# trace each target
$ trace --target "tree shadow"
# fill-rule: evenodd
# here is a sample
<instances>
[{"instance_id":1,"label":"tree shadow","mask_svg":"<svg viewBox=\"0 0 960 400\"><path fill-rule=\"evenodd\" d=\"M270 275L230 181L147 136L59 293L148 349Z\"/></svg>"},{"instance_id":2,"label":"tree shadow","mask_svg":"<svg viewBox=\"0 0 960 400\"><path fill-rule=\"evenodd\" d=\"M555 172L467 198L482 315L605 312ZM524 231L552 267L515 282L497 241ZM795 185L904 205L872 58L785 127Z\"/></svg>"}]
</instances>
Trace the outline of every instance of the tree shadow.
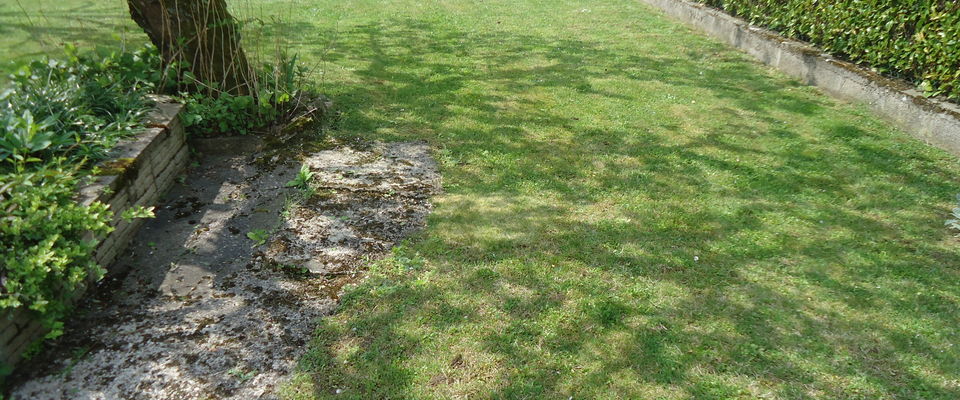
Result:
<instances>
[{"instance_id":1,"label":"tree shadow","mask_svg":"<svg viewBox=\"0 0 960 400\"><path fill-rule=\"evenodd\" d=\"M281 220L279 213L292 189L282 187L297 173L293 163L279 162L270 167L255 164L255 155L223 151L196 161L157 206L156 217L146 222L125 251L114 262L107 277L85 295L65 324L65 335L45 343L45 349L33 359L21 363L8 389L19 398L139 398L145 395L184 398L241 396L252 388L276 382L256 382L293 358L307 343L315 319L327 314L334 300L316 286L328 283L325 278L293 276L255 261L257 252L246 232L274 229ZM226 333L228 341L217 339Z\"/></svg>"},{"instance_id":2,"label":"tree shadow","mask_svg":"<svg viewBox=\"0 0 960 400\"><path fill-rule=\"evenodd\" d=\"M329 86L344 113L342 133L397 140L426 139L436 146L446 180L456 184L442 200L429 233L412 246L429 267L399 274L376 273L344 302L346 313L322 322L292 390L320 398L414 398L433 395L502 398L632 397L646 392L716 399L767 394L777 397L899 397L956 398L960 390L944 382L959 375L958 354L941 334L960 321L955 298L960 253L943 245L943 200L952 196L957 169L944 154L910 141L862 116L838 123L855 109L819 97L796 82L773 77L717 43L697 41L685 53L629 54L593 40L464 30L442 24L397 18L320 33L336 39L335 50L304 42L301 49L334 64L350 66L353 82ZM593 108L580 115L565 114L561 96L612 104L635 103L640 113L677 107L677 113L611 127L586 126L584 120L616 116ZM604 79L709 96L725 105L700 111L725 115L725 123L686 126L682 113L690 111L689 99L673 99L671 91L639 95L601 85ZM609 216L580 215L580 209L610 203ZM644 201L611 201L610 192ZM551 199L552 207L532 199L533 194Z\"/></svg>"},{"instance_id":3,"label":"tree shadow","mask_svg":"<svg viewBox=\"0 0 960 400\"><path fill-rule=\"evenodd\" d=\"M682 37L683 49L651 44L643 54L600 40L459 28L443 22L398 18L328 30L303 20L266 20L261 28L265 38L298 31L281 39L312 60L349 70L350 81L330 81L326 87L344 114L340 133L390 140L426 139L434 145L449 186L428 231L401 256L424 261L393 272L374 271L370 279L343 299L344 314L321 321L292 389L319 398L418 398L422 397L561 398L636 397L640 394L710 398L765 395L794 398L957 398L960 358L949 333L958 323L957 294L960 255L944 241L944 200L957 193L955 161L909 140L802 87L799 83L771 76L719 43ZM28 37L47 34L102 44L114 43L102 24L98 34L68 28L38 29L18 23L0 24L0 31ZM97 23L101 11L90 2L70 13L89 16ZM715 104L698 109L698 95ZM623 111L650 118L620 118Z\"/></svg>"}]
</instances>

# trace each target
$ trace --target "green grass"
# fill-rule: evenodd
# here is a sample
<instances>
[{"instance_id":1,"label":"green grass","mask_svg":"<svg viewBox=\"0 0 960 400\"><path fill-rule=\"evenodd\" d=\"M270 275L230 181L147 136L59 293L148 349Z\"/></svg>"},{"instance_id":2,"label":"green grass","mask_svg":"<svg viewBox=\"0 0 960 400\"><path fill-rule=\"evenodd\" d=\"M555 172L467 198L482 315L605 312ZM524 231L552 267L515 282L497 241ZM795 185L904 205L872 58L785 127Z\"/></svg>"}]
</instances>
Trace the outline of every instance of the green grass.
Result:
<instances>
[{"instance_id":1,"label":"green grass","mask_svg":"<svg viewBox=\"0 0 960 400\"><path fill-rule=\"evenodd\" d=\"M427 230L371 269L370 278L349 291L339 312L322 321L296 376L282 389L285 398L845 398L960 398L960 354L957 331L960 321L960 243L943 225L959 187L957 158L914 141L861 107L832 100L666 18L635 1L374 0L297 2L248 0L242 4L265 15L285 15L282 21L265 17L258 38L286 31L284 41L317 67L317 79L344 111L338 135L383 140L428 140L441 164L446 193L437 197Z\"/></svg>"},{"instance_id":2,"label":"green grass","mask_svg":"<svg viewBox=\"0 0 960 400\"><path fill-rule=\"evenodd\" d=\"M138 44L145 41L145 36L139 31L126 12L124 0L5 0L0 5L0 48L3 52L0 62L0 71L7 73L13 70L15 63L21 63L48 54L58 55L64 44L75 44L82 48L101 47L117 47L132 43Z\"/></svg>"}]
</instances>

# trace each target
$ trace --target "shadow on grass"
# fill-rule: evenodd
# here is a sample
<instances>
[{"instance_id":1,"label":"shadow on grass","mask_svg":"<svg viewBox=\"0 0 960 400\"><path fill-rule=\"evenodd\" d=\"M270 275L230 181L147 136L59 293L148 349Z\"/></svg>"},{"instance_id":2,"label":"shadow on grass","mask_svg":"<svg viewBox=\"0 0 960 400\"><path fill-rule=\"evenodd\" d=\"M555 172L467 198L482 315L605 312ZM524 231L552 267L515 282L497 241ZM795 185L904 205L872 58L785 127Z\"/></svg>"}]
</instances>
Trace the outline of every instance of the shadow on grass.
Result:
<instances>
[{"instance_id":1,"label":"shadow on grass","mask_svg":"<svg viewBox=\"0 0 960 400\"><path fill-rule=\"evenodd\" d=\"M677 30L673 42L656 43L663 35L649 35L649 43L631 47L569 35L563 37L455 27L439 22L396 19L335 30L320 29L308 22L268 20L259 29L333 65L359 66L349 74L360 82L330 82L331 94L344 112L343 134L371 134L386 140L426 139L436 147L449 187L426 235L398 258L422 257L424 265L374 272L368 281L345 297L341 315L322 321L310 352L301 362L306 395L318 397L389 398L450 397L530 398L667 397L721 398L758 395L753 389L788 398L959 398L960 369L954 329L960 322L957 304L957 251L943 244L944 201L957 192L955 163L915 143L906 142L792 83L770 77L737 53ZM19 56L39 54L42 40L117 45L113 32L127 17L93 1L71 1L75 6L37 16L33 23L8 6L0 14L0 33L14 38Z\"/></svg>"},{"instance_id":2,"label":"shadow on grass","mask_svg":"<svg viewBox=\"0 0 960 400\"><path fill-rule=\"evenodd\" d=\"M866 127L850 111L768 75L716 43L698 43L685 53L627 54L590 41L504 33L469 32L420 21L396 20L320 34L337 38L336 51L323 54L332 63L366 60L353 74L363 81L332 93L344 110L345 134L372 132L385 139L425 138L437 146L447 182L455 182L432 221L432 229L412 247L428 267L401 273L378 273L345 298L340 317L322 322L302 369L311 396L369 398L417 398L425 395L503 398L634 397L641 393L716 398L756 395L754 383L777 397L891 397L958 398L960 390L936 379L960 374L957 349L940 347L960 320L956 300L958 252L943 245L941 201L956 192L955 170L942 154L903 140L878 125ZM707 110L725 121L690 135L674 115L629 123L617 129L586 126L579 121L589 115L568 115L537 93L590 97L602 103L635 102L640 112L656 112L667 105L593 84L604 78L706 94L724 106ZM576 210L611 201L610 216L585 217ZM530 129L564 132L568 141L537 138ZM469 341L472 354L436 347ZM818 120L799 126L779 122L785 118ZM545 195L555 207L528 199Z\"/></svg>"},{"instance_id":3,"label":"shadow on grass","mask_svg":"<svg viewBox=\"0 0 960 400\"><path fill-rule=\"evenodd\" d=\"M8 61L25 62L43 55L61 56L60 50L65 43L77 44L82 48L94 48L98 47L113 48L124 45L124 41L143 42L147 39L131 20L123 2L108 2L88 0L69 0L55 5L23 2L23 9L14 3L0 6L0 33L5 39L0 41L0 45L5 51L4 62L0 67L0 72L9 69L13 65Z\"/></svg>"}]
</instances>

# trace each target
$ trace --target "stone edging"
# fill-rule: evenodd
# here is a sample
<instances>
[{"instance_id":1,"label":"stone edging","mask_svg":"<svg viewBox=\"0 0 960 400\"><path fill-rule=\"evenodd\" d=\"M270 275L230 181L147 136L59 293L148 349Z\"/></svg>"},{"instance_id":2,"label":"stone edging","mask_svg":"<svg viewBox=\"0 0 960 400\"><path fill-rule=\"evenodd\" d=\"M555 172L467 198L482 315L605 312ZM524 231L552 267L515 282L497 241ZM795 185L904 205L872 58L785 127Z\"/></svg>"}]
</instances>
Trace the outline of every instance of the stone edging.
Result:
<instances>
[{"instance_id":1,"label":"stone edging","mask_svg":"<svg viewBox=\"0 0 960 400\"><path fill-rule=\"evenodd\" d=\"M960 106L925 97L911 85L901 80L890 79L848 62L839 60L806 43L783 37L774 32L754 26L743 20L707 6L686 0L640 0L647 4L660 9L670 16L679 20L752 55L759 60L809 84L820 88L833 96L846 100L863 102L883 117L895 123L914 137L954 154L960 156Z\"/></svg>"},{"instance_id":2,"label":"stone edging","mask_svg":"<svg viewBox=\"0 0 960 400\"><path fill-rule=\"evenodd\" d=\"M184 106L172 102L169 98L157 96L153 99L158 103L148 117L147 129L133 137L123 140L112 150L110 160L100 164L101 174L91 183L80 188L77 199L80 204L88 205L96 201L108 204L115 214L111 224L115 229L100 241L93 257L101 266L108 267L127 246L143 223L143 218L125 222L121 217L122 211L132 207L156 205L161 197L172 185L188 163L189 153L183 126L178 115ZM0 315L0 366L14 366L20 361L23 351L46 334L44 327L32 318L29 310L17 309Z\"/></svg>"}]
</instances>

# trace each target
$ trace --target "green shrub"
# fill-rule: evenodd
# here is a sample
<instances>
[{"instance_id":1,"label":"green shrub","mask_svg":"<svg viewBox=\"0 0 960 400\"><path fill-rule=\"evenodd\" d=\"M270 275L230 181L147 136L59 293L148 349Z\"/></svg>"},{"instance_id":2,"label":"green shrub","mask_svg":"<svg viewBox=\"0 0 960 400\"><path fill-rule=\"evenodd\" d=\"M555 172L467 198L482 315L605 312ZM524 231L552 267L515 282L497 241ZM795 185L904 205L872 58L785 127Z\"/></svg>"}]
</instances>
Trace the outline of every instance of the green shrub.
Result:
<instances>
[{"instance_id":1,"label":"green shrub","mask_svg":"<svg viewBox=\"0 0 960 400\"><path fill-rule=\"evenodd\" d=\"M272 106L261 107L252 96L236 96L225 92L216 97L207 96L202 94L182 94L178 99L185 104L185 111L183 115L183 121L189 132L206 136L231 133L246 134L255 129L262 128L275 118L275 110Z\"/></svg>"},{"instance_id":2,"label":"green shrub","mask_svg":"<svg viewBox=\"0 0 960 400\"><path fill-rule=\"evenodd\" d=\"M72 143L73 135L69 132L58 132L50 129L57 122L53 116L49 117L37 123L30 109L25 109L22 115L7 113L4 122L4 131L0 139L0 159L11 159L15 165L36 161L42 161L42 159L32 158L46 152L52 153L61 148Z\"/></svg>"},{"instance_id":3,"label":"green shrub","mask_svg":"<svg viewBox=\"0 0 960 400\"><path fill-rule=\"evenodd\" d=\"M0 95L0 211L0 312L17 308L33 309L55 337L61 331L60 326L75 293L86 281L99 279L104 271L92 259L96 236L107 233L113 213L99 202L85 208L74 201L77 182L87 175L94 162L104 157L118 141L140 129L150 104L147 94L183 86L178 82L166 83L157 50L150 45L132 52L90 52L82 54L69 47L63 60L44 59L22 66L11 78L12 85ZM198 133L242 133L268 125L292 110L291 103L298 96L304 73L295 56L258 69L256 76L256 96L181 94L179 98L186 104L185 123ZM126 219L150 216L148 209L123 214ZM94 238L83 239L91 231Z\"/></svg>"},{"instance_id":4,"label":"green shrub","mask_svg":"<svg viewBox=\"0 0 960 400\"><path fill-rule=\"evenodd\" d=\"M145 96L155 89L160 79L160 60L155 47L145 47L134 52L95 52L80 54L69 46L64 60L47 59L35 61L22 67L11 76L12 86L0 94L0 121L5 128L0 137L0 169L9 168L14 164L3 161L30 162L43 162L62 157L73 163L82 163L99 159L122 138L136 131L150 104Z\"/></svg>"},{"instance_id":5,"label":"green shrub","mask_svg":"<svg viewBox=\"0 0 960 400\"><path fill-rule=\"evenodd\" d=\"M960 2L945 0L835 0L831 1L809 0L696 0L720 8L748 20L752 23L770 28L789 36L810 42L835 55L873 68L878 72L913 82L928 95L943 95L953 100L960 100Z\"/></svg>"},{"instance_id":6,"label":"green shrub","mask_svg":"<svg viewBox=\"0 0 960 400\"><path fill-rule=\"evenodd\" d=\"M109 222L111 217L106 205L96 202L86 208L74 201L76 182L73 171L49 166L28 172L0 174L0 210L4 210L0 226L0 310L22 307L35 311L45 325L52 330L50 336L57 336L61 331L60 321L68 310L71 297L89 279L99 279L104 271L93 260L91 254L95 247L95 240L84 240L86 233L103 234L110 232Z\"/></svg>"},{"instance_id":7,"label":"green shrub","mask_svg":"<svg viewBox=\"0 0 960 400\"><path fill-rule=\"evenodd\" d=\"M0 312L18 308L33 310L54 337L61 332L61 321L69 309L72 297L87 281L99 279L104 271L92 259L97 237L110 231L111 212L105 204L95 203L87 207L77 204L74 198L77 184L94 162L105 156L118 141L140 129L149 105L146 95L157 89L160 81L160 60L155 48L146 47L133 52L92 52L81 54L69 46L62 60L44 59L22 66L11 78L11 85L0 94L0 208L0 293Z\"/></svg>"},{"instance_id":8,"label":"green shrub","mask_svg":"<svg viewBox=\"0 0 960 400\"><path fill-rule=\"evenodd\" d=\"M297 105L292 102L300 93L306 78L306 71L298 62L298 58L281 55L275 64L264 64L256 71L252 84L257 96L249 95L238 96L223 92L202 91L191 93L181 93L177 99L185 104L185 111L182 115L183 121L189 132L206 136L222 134L246 134L258 129L265 128L283 117ZM187 81L179 86L191 86ZM209 88L210 83L200 85Z\"/></svg>"}]
</instances>

